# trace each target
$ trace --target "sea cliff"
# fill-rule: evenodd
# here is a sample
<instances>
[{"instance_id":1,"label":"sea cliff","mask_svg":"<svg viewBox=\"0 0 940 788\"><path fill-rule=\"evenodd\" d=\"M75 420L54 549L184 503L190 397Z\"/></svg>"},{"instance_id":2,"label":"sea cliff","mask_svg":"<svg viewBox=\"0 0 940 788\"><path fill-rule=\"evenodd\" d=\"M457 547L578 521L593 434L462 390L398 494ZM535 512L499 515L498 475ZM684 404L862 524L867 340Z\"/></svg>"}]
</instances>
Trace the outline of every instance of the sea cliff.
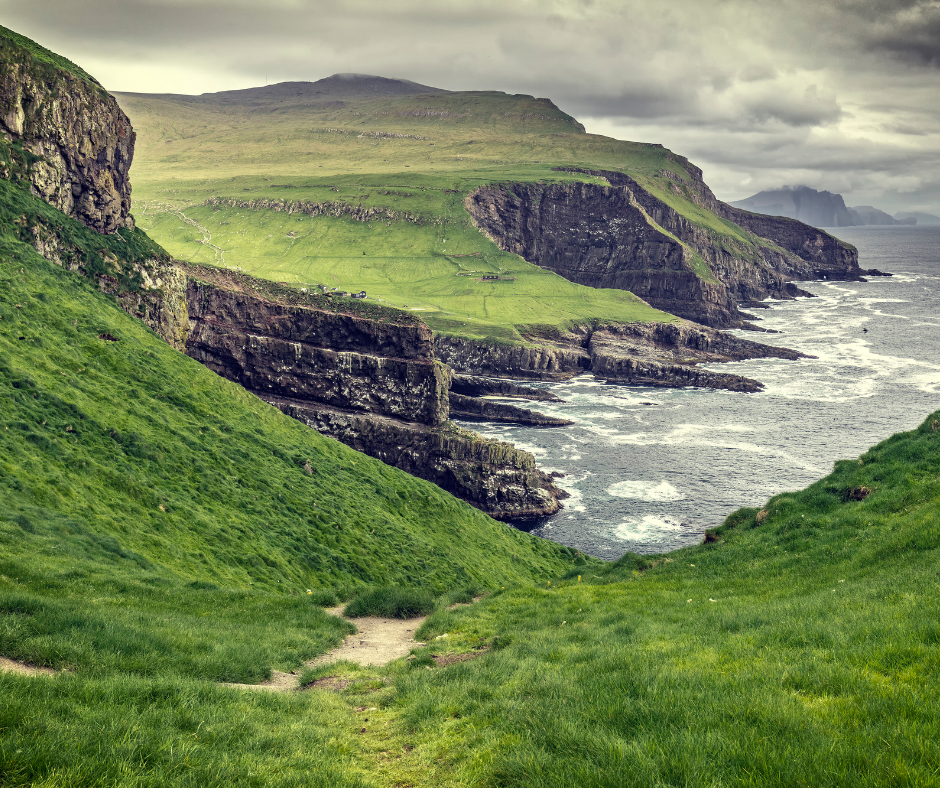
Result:
<instances>
[{"instance_id":1,"label":"sea cliff","mask_svg":"<svg viewBox=\"0 0 940 788\"><path fill-rule=\"evenodd\" d=\"M749 316L739 310L738 303L769 298L787 299L806 294L791 282L809 279L858 280L864 272L859 269L856 250L821 231L795 221L752 214L719 202L704 182L698 169L686 162L686 175L671 173L683 195L719 217L732 221L748 234L748 244L718 243L708 230L695 224L626 174L612 171L565 168L604 179L608 184L514 184L479 187L468 196L465 205L477 227L502 248L580 284L629 290L662 310L711 327L748 327Z\"/></svg>"}]
</instances>

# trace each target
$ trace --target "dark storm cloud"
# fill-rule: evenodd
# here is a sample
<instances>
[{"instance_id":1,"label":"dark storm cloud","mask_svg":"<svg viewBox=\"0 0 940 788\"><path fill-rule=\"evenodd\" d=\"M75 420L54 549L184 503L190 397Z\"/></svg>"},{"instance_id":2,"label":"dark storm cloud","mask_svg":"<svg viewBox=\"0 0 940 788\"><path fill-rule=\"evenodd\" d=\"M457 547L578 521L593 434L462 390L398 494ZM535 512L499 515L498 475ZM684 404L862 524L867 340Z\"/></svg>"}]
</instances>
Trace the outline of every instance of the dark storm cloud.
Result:
<instances>
[{"instance_id":1,"label":"dark storm cloud","mask_svg":"<svg viewBox=\"0 0 940 788\"><path fill-rule=\"evenodd\" d=\"M909 19L901 19L890 29L873 36L869 43L873 49L883 51L898 58L904 62L936 68L940 68L940 6L917 8Z\"/></svg>"},{"instance_id":2,"label":"dark storm cloud","mask_svg":"<svg viewBox=\"0 0 940 788\"><path fill-rule=\"evenodd\" d=\"M836 189L830 182L870 194L912 195L922 210L935 185L930 172L940 146L940 117L933 113L940 43L940 3L935 0L787 0L667 0L653 5L645 0L349 0L341 4L315 0L0 0L0 21L85 66L112 90L200 93L289 80L313 80L346 70L402 78L449 89L488 89L550 97L596 132L662 143L693 159L729 198L773 178L802 178L818 188Z\"/></svg>"}]
</instances>

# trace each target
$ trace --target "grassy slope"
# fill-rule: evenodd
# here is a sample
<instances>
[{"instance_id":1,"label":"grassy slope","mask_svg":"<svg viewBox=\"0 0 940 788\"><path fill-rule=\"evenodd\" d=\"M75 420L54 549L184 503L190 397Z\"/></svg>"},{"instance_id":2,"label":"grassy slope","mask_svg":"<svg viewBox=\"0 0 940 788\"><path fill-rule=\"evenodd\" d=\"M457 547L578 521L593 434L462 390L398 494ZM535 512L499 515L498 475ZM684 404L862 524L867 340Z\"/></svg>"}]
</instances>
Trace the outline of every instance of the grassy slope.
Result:
<instances>
[{"instance_id":1,"label":"grassy slope","mask_svg":"<svg viewBox=\"0 0 940 788\"><path fill-rule=\"evenodd\" d=\"M341 666L309 672L304 680L336 674L352 683L338 694L317 690L289 697L249 697L191 682L61 676L53 680L0 676L0 773L13 775L5 784L114 785L279 785L311 784L529 786L931 786L940 784L940 721L936 713L940 660L938 559L940 552L940 411L914 432L895 436L854 461L838 462L833 474L801 492L778 495L765 506L766 516L751 508L734 513L718 532L719 541L656 558L628 556L606 569L589 566L570 571L563 580L502 588L477 605L434 614L417 634L431 645L384 669ZM474 654L481 645L490 647L476 659L437 668L430 655ZM851 498L860 486L874 490L863 502Z\"/></svg>"},{"instance_id":2,"label":"grassy slope","mask_svg":"<svg viewBox=\"0 0 940 788\"><path fill-rule=\"evenodd\" d=\"M567 325L602 318L618 320L670 320L663 312L648 309L623 292L580 287L501 251L473 227L463 205L464 196L481 183L601 181L591 176L555 171L561 165L626 171L706 230L721 244L747 257L753 244L746 232L701 210L685 196L672 193L673 182L659 175L665 169L685 176L684 162L660 146L626 142L580 133L570 118L545 100L495 93L456 93L432 96L348 101L342 108L260 101L246 108L211 102L120 94L119 99L140 133L134 169L135 212L142 224L174 253L203 263L232 265L275 280L365 289L402 308L419 309L434 330L519 341L518 327L533 323ZM341 203L389 209L400 218L359 222L348 218L312 218L225 208L199 207L211 197ZM479 282L462 271L504 274L516 281ZM450 115L414 116L406 113L428 109ZM207 235L225 254L202 244ZM400 219L403 213L420 219L422 225Z\"/></svg>"},{"instance_id":3,"label":"grassy slope","mask_svg":"<svg viewBox=\"0 0 940 788\"><path fill-rule=\"evenodd\" d=\"M259 678L273 665L288 667L320 651L345 629L313 609L304 592L308 588L394 583L424 586L436 592L466 584L489 586L555 572L568 561L569 551L498 524L437 488L318 435L170 348L82 278L45 261L18 239L29 229L0 221L0 414L0 610L4 611L0 653L45 664L149 674L179 673L209 678ZM35 203L38 211L51 208L2 181L5 206ZM76 235L103 243L101 237L62 217Z\"/></svg>"},{"instance_id":4,"label":"grassy slope","mask_svg":"<svg viewBox=\"0 0 940 788\"><path fill-rule=\"evenodd\" d=\"M940 686L940 581L940 411L912 433L896 435L855 460L837 462L833 473L805 490L776 496L762 510L746 509L733 514L717 532L719 541L652 559L628 556L605 571L591 570L548 586L499 592L482 605L434 615L420 632L435 653L472 648L482 640L495 647L480 659L433 671L403 671L384 700L389 715L413 733L422 758L453 774L448 785L545 786L928 786L940 784L940 721L935 703ZM852 492L864 487L874 491L864 501L854 501Z\"/></svg>"}]
</instances>

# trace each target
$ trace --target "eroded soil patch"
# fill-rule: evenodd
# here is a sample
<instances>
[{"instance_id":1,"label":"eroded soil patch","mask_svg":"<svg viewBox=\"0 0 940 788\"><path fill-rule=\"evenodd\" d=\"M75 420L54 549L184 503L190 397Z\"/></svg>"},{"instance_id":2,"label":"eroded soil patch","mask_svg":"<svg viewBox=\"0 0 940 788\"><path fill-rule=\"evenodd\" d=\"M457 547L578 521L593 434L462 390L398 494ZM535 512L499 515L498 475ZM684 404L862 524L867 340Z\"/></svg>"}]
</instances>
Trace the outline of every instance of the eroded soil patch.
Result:
<instances>
[{"instance_id":1,"label":"eroded soil patch","mask_svg":"<svg viewBox=\"0 0 940 788\"><path fill-rule=\"evenodd\" d=\"M346 619L353 622L359 631L346 637L340 646L310 661L304 663L304 667L314 667L341 661L349 661L364 665L384 665L393 660L408 655L413 647L426 645L414 640L414 633L421 625L426 617L403 620L377 617L364 617L355 619ZM299 689L299 671L285 673L274 671L268 681L258 684L243 684L225 683L226 687L284 692ZM341 682L346 680L333 678L321 679L310 684L305 689L316 688L331 689L335 691L346 688L320 683L330 681ZM342 617L343 606L324 610L328 614Z\"/></svg>"},{"instance_id":2,"label":"eroded soil patch","mask_svg":"<svg viewBox=\"0 0 940 788\"><path fill-rule=\"evenodd\" d=\"M40 675L49 676L55 675L56 671L50 668L34 666L29 664L9 659L4 657L0 657L0 672L6 672L28 676L36 676Z\"/></svg>"}]
</instances>

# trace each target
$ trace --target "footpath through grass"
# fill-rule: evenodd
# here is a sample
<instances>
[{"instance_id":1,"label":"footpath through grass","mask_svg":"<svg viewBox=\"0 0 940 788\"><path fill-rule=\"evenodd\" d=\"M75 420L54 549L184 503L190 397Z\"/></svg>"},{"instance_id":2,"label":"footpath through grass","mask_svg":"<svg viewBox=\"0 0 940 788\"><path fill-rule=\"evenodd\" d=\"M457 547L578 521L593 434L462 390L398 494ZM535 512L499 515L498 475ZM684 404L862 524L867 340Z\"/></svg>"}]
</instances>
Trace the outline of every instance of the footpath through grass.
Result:
<instances>
[{"instance_id":1,"label":"footpath through grass","mask_svg":"<svg viewBox=\"0 0 940 788\"><path fill-rule=\"evenodd\" d=\"M831 475L801 492L776 496L761 509L741 509L714 533L719 540L663 556L627 556L605 571L590 570L541 587L500 591L483 604L434 615L419 634L438 652L443 634L449 649L465 650L482 642L494 646L478 660L398 677L390 703L430 757L446 760L457 775L451 784L515 786L940 786L940 623L940 411L912 433L897 435L854 460L839 462Z\"/></svg>"},{"instance_id":2,"label":"footpath through grass","mask_svg":"<svg viewBox=\"0 0 940 788\"><path fill-rule=\"evenodd\" d=\"M761 508L740 510L713 533L718 540L662 556L626 556L614 564L577 566L558 579L502 587L474 605L435 612L415 635L429 644L384 669L341 664L305 671L303 694L274 698L181 681L64 676L48 679L0 676L0 773L9 774L7 785L262 785L495 786L904 786L940 786L940 716L936 713L940 666L940 411L914 432L896 436L854 460L839 462L831 475L801 492L778 495Z\"/></svg>"}]
</instances>

